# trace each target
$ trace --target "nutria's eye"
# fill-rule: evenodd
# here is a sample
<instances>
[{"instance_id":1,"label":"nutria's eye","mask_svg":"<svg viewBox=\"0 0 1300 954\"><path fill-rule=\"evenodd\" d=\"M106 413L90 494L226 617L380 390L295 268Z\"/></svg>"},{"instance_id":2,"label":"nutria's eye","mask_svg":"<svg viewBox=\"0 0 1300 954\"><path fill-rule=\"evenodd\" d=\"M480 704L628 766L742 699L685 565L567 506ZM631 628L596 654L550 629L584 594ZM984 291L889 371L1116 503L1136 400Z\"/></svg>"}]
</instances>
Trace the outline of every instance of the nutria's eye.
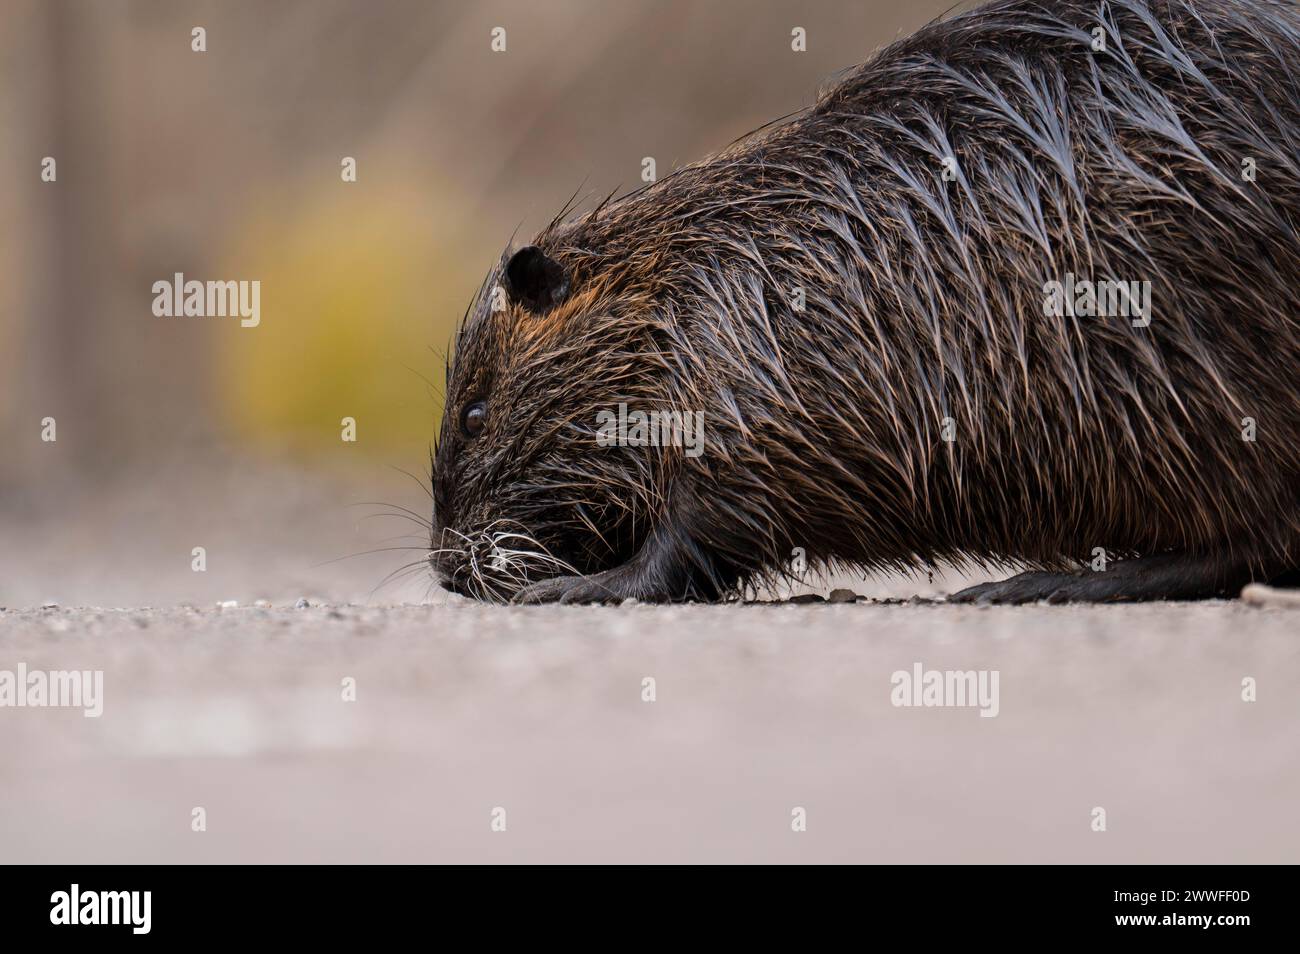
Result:
<instances>
[{"instance_id":1,"label":"nutria's eye","mask_svg":"<svg viewBox=\"0 0 1300 954\"><path fill-rule=\"evenodd\" d=\"M471 438L479 435L483 430L486 424L487 412L486 402L478 401L467 406L463 413L462 424L465 434Z\"/></svg>"}]
</instances>

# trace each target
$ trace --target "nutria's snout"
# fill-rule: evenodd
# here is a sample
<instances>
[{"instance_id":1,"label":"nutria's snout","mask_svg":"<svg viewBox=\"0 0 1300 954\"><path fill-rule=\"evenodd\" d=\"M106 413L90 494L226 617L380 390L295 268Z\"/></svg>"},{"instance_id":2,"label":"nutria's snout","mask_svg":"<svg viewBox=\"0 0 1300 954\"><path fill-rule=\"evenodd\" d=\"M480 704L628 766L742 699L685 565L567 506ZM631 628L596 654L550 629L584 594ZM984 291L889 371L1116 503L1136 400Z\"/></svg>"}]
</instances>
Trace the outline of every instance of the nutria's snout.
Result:
<instances>
[{"instance_id":1,"label":"nutria's snout","mask_svg":"<svg viewBox=\"0 0 1300 954\"><path fill-rule=\"evenodd\" d=\"M437 584L445 591L468 597L474 596L467 583L468 575L456 561L453 554L440 547L433 547L428 558L428 563Z\"/></svg>"},{"instance_id":2,"label":"nutria's snout","mask_svg":"<svg viewBox=\"0 0 1300 954\"><path fill-rule=\"evenodd\" d=\"M438 585L444 590L448 592L467 597L474 597L472 591L465 585L456 583L453 578L440 576L438 580Z\"/></svg>"},{"instance_id":3,"label":"nutria's snout","mask_svg":"<svg viewBox=\"0 0 1300 954\"><path fill-rule=\"evenodd\" d=\"M556 555L551 548L527 533L514 521L500 517L487 521L479 531L459 530L453 527L434 527L428 563L439 586L446 591L487 602L506 603L528 588L548 579L582 572L567 560Z\"/></svg>"},{"instance_id":4,"label":"nutria's snout","mask_svg":"<svg viewBox=\"0 0 1300 954\"><path fill-rule=\"evenodd\" d=\"M463 596L495 602L507 601L512 594L512 588L492 579L490 575L496 563L490 552L485 553L483 547L475 545L475 536L447 527L434 527L428 562L437 583L443 590Z\"/></svg>"}]
</instances>

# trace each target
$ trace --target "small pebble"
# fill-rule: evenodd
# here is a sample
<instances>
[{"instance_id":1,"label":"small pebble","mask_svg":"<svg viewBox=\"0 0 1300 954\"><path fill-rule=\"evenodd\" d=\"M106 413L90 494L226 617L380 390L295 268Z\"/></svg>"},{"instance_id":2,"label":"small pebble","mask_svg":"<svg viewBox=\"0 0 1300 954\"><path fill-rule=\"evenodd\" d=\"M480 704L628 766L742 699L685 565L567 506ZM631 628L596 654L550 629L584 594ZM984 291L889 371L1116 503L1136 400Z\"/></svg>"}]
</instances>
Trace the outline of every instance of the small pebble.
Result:
<instances>
[{"instance_id":1,"label":"small pebble","mask_svg":"<svg viewBox=\"0 0 1300 954\"><path fill-rule=\"evenodd\" d=\"M228 600L224 601L219 601L216 605L218 609L233 609L238 607L238 601L234 600Z\"/></svg>"},{"instance_id":2,"label":"small pebble","mask_svg":"<svg viewBox=\"0 0 1300 954\"><path fill-rule=\"evenodd\" d=\"M837 588L830 592L828 601L831 603L852 603L861 598L860 595L851 590L843 588Z\"/></svg>"},{"instance_id":3,"label":"small pebble","mask_svg":"<svg viewBox=\"0 0 1300 954\"><path fill-rule=\"evenodd\" d=\"M268 600L263 599L259 599L254 602L254 607L259 608L272 608L272 603Z\"/></svg>"},{"instance_id":4,"label":"small pebble","mask_svg":"<svg viewBox=\"0 0 1300 954\"><path fill-rule=\"evenodd\" d=\"M1248 604L1258 606L1300 607L1300 590L1294 589L1276 588L1256 583L1246 585L1241 594L1242 601Z\"/></svg>"},{"instance_id":5,"label":"small pebble","mask_svg":"<svg viewBox=\"0 0 1300 954\"><path fill-rule=\"evenodd\" d=\"M787 602L793 604L803 604L822 603L826 602L825 598L818 594L804 594L792 597Z\"/></svg>"},{"instance_id":6,"label":"small pebble","mask_svg":"<svg viewBox=\"0 0 1300 954\"><path fill-rule=\"evenodd\" d=\"M49 602L42 603L40 609L55 609L59 608L60 604L55 601L47 601Z\"/></svg>"},{"instance_id":7,"label":"small pebble","mask_svg":"<svg viewBox=\"0 0 1300 954\"><path fill-rule=\"evenodd\" d=\"M307 599L303 598L299 598L294 604L294 608L299 610L309 608L311 605Z\"/></svg>"}]
</instances>

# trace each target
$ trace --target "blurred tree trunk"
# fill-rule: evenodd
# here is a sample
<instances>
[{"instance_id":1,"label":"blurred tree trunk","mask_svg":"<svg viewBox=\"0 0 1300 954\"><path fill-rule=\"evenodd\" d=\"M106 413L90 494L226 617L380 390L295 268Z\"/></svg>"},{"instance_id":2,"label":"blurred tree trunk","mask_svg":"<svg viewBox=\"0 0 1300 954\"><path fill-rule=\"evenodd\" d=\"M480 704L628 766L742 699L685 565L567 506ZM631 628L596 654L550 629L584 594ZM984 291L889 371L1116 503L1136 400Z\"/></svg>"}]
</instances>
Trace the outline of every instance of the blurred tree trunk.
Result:
<instances>
[{"instance_id":1,"label":"blurred tree trunk","mask_svg":"<svg viewBox=\"0 0 1300 954\"><path fill-rule=\"evenodd\" d=\"M29 106L38 123L44 119L44 129L29 140L46 146L32 155L26 173L39 185L41 201L32 204L40 220L36 233L42 239L31 252L34 307L27 313L31 406L37 419L26 424L35 430L42 416L54 416L58 422L58 455L64 464L97 462L113 437L107 425L117 376L108 359L116 290L110 259L112 249L110 164L107 137L109 122L103 92L109 35L99 5L48 0L37 7L48 68L42 82L30 84L29 91L46 102ZM57 182L39 182L40 162L44 154L56 158Z\"/></svg>"}]
</instances>

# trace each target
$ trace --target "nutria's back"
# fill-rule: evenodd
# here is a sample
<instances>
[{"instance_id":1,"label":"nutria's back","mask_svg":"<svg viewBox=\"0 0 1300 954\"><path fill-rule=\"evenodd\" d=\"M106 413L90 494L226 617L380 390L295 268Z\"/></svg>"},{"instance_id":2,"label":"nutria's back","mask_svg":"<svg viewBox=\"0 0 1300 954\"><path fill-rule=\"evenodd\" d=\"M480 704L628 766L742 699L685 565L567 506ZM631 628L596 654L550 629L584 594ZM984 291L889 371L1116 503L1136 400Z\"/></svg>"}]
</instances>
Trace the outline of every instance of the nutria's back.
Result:
<instances>
[{"instance_id":1,"label":"nutria's back","mask_svg":"<svg viewBox=\"0 0 1300 954\"><path fill-rule=\"evenodd\" d=\"M935 561L998 560L1055 566L1102 549L1116 556L1234 551L1257 563L1294 561L1300 520L1300 326L1292 315L1300 263L1300 22L1295 4L1237 0L1118 1L1106 5L1010 0L928 27L858 68L798 119L539 236L531 262L502 261L508 308L492 313L485 293L458 346L438 471L439 523L469 537L500 520L617 594L653 598L718 593L778 569L795 546L811 559L907 569ZM703 411L708 447L697 460L670 449L595 447L595 412L624 403ZM462 407L480 393L494 422L509 406L528 410L483 440L456 435ZM1125 314L1088 315L1084 282L1105 282L1100 308ZM529 582L557 571L523 558L511 582Z\"/></svg>"}]
</instances>

